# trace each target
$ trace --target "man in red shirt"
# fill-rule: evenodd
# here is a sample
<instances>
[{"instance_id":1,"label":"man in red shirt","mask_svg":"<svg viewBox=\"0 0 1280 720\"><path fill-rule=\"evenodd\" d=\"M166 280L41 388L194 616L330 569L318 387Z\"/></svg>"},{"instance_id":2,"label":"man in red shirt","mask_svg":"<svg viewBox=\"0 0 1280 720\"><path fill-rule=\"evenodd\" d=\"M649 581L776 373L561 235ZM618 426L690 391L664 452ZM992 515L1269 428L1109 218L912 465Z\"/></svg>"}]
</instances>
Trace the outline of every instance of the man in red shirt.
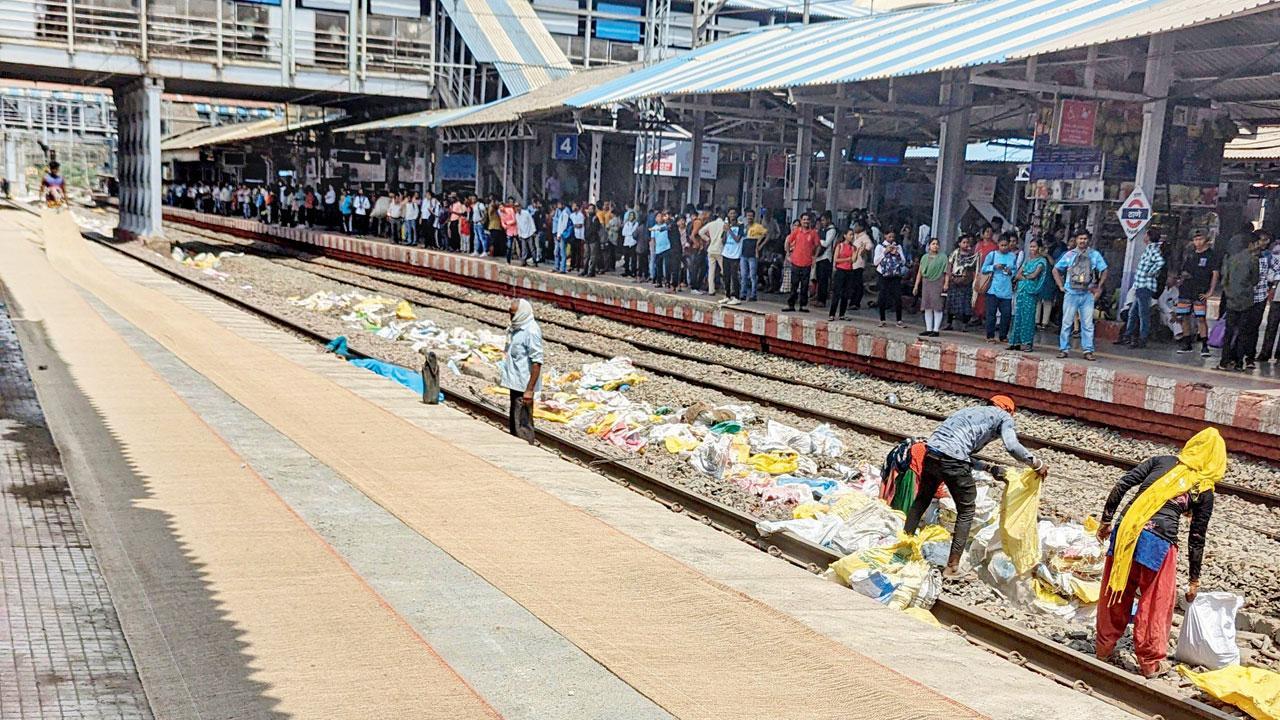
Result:
<instances>
[{"instance_id":1,"label":"man in red shirt","mask_svg":"<svg viewBox=\"0 0 1280 720\"><path fill-rule=\"evenodd\" d=\"M797 294L799 298L799 311L807 313L809 282L815 252L820 243L817 232L812 226L810 217L806 214L800 218L800 227L793 230L786 239L785 244L786 253L791 265L791 289L784 312L796 311Z\"/></svg>"}]
</instances>

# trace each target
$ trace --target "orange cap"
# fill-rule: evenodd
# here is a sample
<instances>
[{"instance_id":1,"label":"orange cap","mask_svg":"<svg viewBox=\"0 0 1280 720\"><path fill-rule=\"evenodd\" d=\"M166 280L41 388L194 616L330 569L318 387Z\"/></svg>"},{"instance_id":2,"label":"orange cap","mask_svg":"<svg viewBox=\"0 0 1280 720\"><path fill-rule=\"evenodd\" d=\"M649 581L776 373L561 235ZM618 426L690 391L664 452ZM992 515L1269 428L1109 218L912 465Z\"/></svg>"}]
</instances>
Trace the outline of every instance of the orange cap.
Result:
<instances>
[{"instance_id":1,"label":"orange cap","mask_svg":"<svg viewBox=\"0 0 1280 720\"><path fill-rule=\"evenodd\" d=\"M1015 412L1016 407L1014 401L1009 397L1005 395L996 395L991 398L991 403L1011 414Z\"/></svg>"}]
</instances>

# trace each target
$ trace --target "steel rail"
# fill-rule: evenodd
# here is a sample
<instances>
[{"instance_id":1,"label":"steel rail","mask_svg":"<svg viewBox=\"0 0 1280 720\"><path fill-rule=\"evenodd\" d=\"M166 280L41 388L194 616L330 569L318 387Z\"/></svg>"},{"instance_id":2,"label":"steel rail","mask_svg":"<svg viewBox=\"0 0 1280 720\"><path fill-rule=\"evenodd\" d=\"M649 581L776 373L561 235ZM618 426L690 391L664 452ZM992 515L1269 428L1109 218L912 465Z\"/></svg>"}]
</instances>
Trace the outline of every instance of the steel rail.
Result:
<instances>
[{"instance_id":1,"label":"steel rail","mask_svg":"<svg viewBox=\"0 0 1280 720\"><path fill-rule=\"evenodd\" d=\"M967 640L1043 676L1151 720L1235 720L1235 716L1162 687L998 619L980 610L940 598L931 609L937 619ZM567 458L586 465L637 492L695 520L724 531L754 547L816 573L841 557L835 553L785 532L765 536L758 531L754 516L700 495L633 466L626 458L606 457L591 447L535 426L537 441ZM82 232L83 236L194 288L232 304L289 331L323 345L331 338L264 308L258 308L226 292L197 281L158 261L141 258L91 232ZM482 399L448 392L445 401L498 427L506 427L506 411ZM353 356L372 357L354 348Z\"/></svg>"},{"instance_id":2,"label":"steel rail","mask_svg":"<svg viewBox=\"0 0 1280 720\"><path fill-rule=\"evenodd\" d=\"M912 435L871 423L787 400L750 395L730 384L702 378L633 358L633 363L638 367L698 386L767 405L802 416L848 426L895 444ZM782 375L765 370L744 369L709 361L694 354L607 332L592 330L594 334L658 355L667 355L713 368L720 368L772 381L840 395L936 421L946 420L947 414L902 405L869 395ZM324 278L373 291L380 291L315 269L320 267L354 275L406 291L469 305L491 311L501 311L475 299L452 296L404 281L386 278L365 271L318 262L302 253L268 241L237 241L193 231L184 226L181 231L216 242L250 248L255 254L293 259L309 266L306 271ZM1078 458L1127 471L1136 464L1135 459L1088 448L1077 447L1064 442L1020 433L1019 438L1025 446L1035 449L1048 449L1069 454ZM1280 507L1280 495L1233 483L1219 482L1216 487L1217 492L1267 507ZM585 332L582 328L551 319L542 319L540 323L574 332ZM584 348L564 340L556 340L585 353L605 357L603 353ZM1275 540L1280 540L1280 531L1250 528ZM282 252L273 252L260 248L260 243L280 248ZM356 264L330 260L335 263Z\"/></svg>"}]
</instances>

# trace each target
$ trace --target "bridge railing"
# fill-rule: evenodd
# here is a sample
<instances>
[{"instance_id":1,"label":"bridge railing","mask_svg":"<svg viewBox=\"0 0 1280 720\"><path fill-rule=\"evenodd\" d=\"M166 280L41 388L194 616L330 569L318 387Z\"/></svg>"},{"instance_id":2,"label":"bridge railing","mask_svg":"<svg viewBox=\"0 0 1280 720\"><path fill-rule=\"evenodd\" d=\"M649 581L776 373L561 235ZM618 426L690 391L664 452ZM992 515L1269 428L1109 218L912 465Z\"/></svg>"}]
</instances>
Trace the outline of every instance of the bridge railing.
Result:
<instances>
[{"instance_id":1,"label":"bridge railing","mask_svg":"<svg viewBox=\"0 0 1280 720\"><path fill-rule=\"evenodd\" d=\"M268 11L268 7L224 0L180 0L176 3L148 2L144 35L138 0L0 0L0 42L63 47L72 52L91 49L135 55L144 59L161 57L241 64L280 64L283 54L283 33L278 13ZM362 40L347 31L344 14L342 26L314 29L295 27L290 35L295 65L343 72L349 65L349 42L367 54L357 66L372 73L407 73L431 76L434 61L433 30L429 21L375 23Z\"/></svg>"}]
</instances>

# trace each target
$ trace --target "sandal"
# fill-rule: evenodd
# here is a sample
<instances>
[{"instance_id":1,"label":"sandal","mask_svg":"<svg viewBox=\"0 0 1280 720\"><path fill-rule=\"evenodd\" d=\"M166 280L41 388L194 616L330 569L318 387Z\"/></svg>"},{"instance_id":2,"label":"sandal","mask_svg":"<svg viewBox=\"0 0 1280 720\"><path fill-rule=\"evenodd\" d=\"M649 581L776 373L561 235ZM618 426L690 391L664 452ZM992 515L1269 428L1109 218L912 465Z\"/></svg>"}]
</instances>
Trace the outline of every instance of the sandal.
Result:
<instances>
[{"instance_id":1,"label":"sandal","mask_svg":"<svg viewBox=\"0 0 1280 720\"><path fill-rule=\"evenodd\" d=\"M1083 356L1085 360L1091 362L1096 361L1096 358L1092 352L1086 352Z\"/></svg>"},{"instance_id":2,"label":"sandal","mask_svg":"<svg viewBox=\"0 0 1280 720\"><path fill-rule=\"evenodd\" d=\"M1062 351L1058 353L1057 357L1061 359L1064 359L1069 358L1069 352L1065 351Z\"/></svg>"}]
</instances>

